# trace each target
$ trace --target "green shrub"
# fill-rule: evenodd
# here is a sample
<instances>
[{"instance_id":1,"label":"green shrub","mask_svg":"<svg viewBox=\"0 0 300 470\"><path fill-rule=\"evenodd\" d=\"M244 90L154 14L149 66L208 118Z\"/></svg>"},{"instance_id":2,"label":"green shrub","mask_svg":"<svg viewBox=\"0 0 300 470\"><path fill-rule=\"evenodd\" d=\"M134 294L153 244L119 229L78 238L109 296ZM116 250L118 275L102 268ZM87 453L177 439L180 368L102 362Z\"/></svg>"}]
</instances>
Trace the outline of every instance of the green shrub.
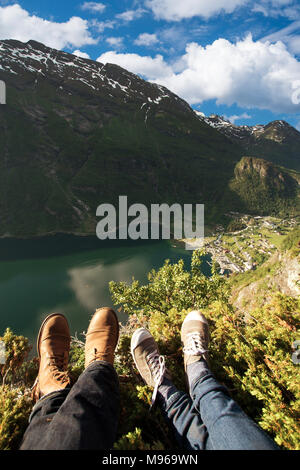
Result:
<instances>
[{"instance_id":1,"label":"green shrub","mask_svg":"<svg viewBox=\"0 0 300 470\"><path fill-rule=\"evenodd\" d=\"M15 334L8 328L0 339L5 344L6 356L6 363L0 366L0 374L2 381L2 386L0 386L0 450L13 449L17 449L28 424L28 418L33 405L30 389L37 372L37 359L27 360L31 347L28 339L22 336L13 335Z\"/></svg>"},{"instance_id":2,"label":"green shrub","mask_svg":"<svg viewBox=\"0 0 300 470\"><path fill-rule=\"evenodd\" d=\"M282 244L281 249L286 250L290 250L290 253L294 256L298 256L300 253L300 227L296 227L284 238Z\"/></svg>"},{"instance_id":3,"label":"green shrub","mask_svg":"<svg viewBox=\"0 0 300 470\"><path fill-rule=\"evenodd\" d=\"M113 302L121 305L125 313L131 314L142 309L145 316L148 317L155 312L164 314L174 307L179 311L190 308L202 308L207 306L215 300L223 300L227 303L229 296L229 288L225 277L221 276L217 273L216 265L212 265L212 273L210 277L206 277L203 273L201 268L202 264L202 258L204 254L200 249L193 252L190 269L185 269L183 259L177 263L171 264L168 259L163 266L158 271L152 270L148 275L148 285L140 285L139 281L134 280L130 286L123 282L117 283L112 281L109 284Z\"/></svg>"},{"instance_id":4,"label":"green shrub","mask_svg":"<svg viewBox=\"0 0 300 470\"><path fill-rule=\"evenodd\" d=\"M143 441L142 436L142 432L140 428L135 428L134 432L130 432L126 435L121 438L115 443L114 448L116 450L165 450L161 442L157 441L151 446Z\"/></svg>"},{"instance_id":5,"label":"green shrub","mask_svg":"<svg viewBox=\"0 0 300 470\"><path fill-rule=\"evenodd\" d=\"M248 227L247 226L245 223L238 219L234 219L230 221L227 227L227 231L230 232L234 232L242 230Z\"/></svg>"},{"instance_id":6,"label":"green shrub","mask_svg":"<svg viewBox=\"0 0 300 470\"><path fill-rule=\"evenodd\" d=\"M20 388L12 388L7 385L0 387L0 450L18 450L21 441L28 424L28 420L33 404L30 394L24 387Z\"/></svg>"},{"instance_id":7,"label":"green shrub","mask_svg":"<svg viewBox=\"0 0 300 470\"><path fill-rule=\"evenodd\" d=\"M84 342L80 341L77 337L72 339L70 350L69 361L69 372L71 376L73 384L76 380L77 380L81 373L84 371L85 365Z\"/></svg>"},{"instance_id":8,"label":"green shrub","mask_svg":"<svg viewBox=\"0 0 300 470\"><path fill-rule=\"evenodd\" d=\"M299 416L300 399L299 380L299 365L292 363L292 343L296 340L299 329L300 311L300 300L277 293L273 297L272 301L266 305L253 311L245 318L218 302L214 304L206 314L211 323L211 331L212 337L210 353L214 371L219 380L225 383L230 390L233 398L237 400L244 410L284 448L289 449L300 449Z\"/></svg>"},{"instance_id":9,"label":"green shrub","mask_svg":"<svg viewBox=\"0 0 300 470\"><path fill-rule=\"evenodd\" d=\"M24 362L27 358L29 353L32 348L28 339L22 336L15 335L8 327L4 334L0 339L5 344L6 356L6 361L4 365L0 365L0 376L1 376L3 385L9 383L15 384L20 379L23 385L25 380L26 384L30 379L32 367L34 370L34 361L30 362L30 366L24 371L22 367Z\"/></svg>"}]
</instances>

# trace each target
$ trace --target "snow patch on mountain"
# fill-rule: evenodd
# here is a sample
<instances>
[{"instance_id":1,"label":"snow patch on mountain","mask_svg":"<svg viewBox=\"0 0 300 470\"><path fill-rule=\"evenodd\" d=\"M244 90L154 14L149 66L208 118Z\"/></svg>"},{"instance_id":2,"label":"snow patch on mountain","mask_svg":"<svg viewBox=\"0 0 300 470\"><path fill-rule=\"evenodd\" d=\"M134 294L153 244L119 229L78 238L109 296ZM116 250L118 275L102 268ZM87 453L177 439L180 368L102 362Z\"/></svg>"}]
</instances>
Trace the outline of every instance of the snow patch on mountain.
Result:
<instances>
[{"instance_id":1,"label":"snow patch on mountain","mask_svg":"<svg viewBox=\"0 0 300 470\"><path fill-rule=\"evenodd\" d=\"M67 82L78 82L92 90L96 93L105 93L109 96L116 97L116 95L126 102L131 99L146 102L151 106L158 106L164 100L169 100L176 101L178 105L191 112L189 105L164 87L160 85L144 81L139 77L114 64L103 64L99 62L60 51L47 47L42 44L35 41L30 41L25 43L15 40L5 40L0 42L0 72L6 72L11 74L23 76L27 72L35 75L35 85L37 86L39 82L38 77L52 77L61 82L58 85L58 89L64 89Z\"/></svg>"},{"instance_id":2,"label":"snow patch on mountain","mask_svg":"<svg viewBox=\"0 0 300 470\"><path fill-rule=\"evenodd\" d=\"M284 139L284 135L287 130L291 129L291 127L286 121L274 121L266 125L253 125L255 126L244 125L238 126L232 123L227 119L220 115L213 114L208 117L206 117L203 113L193 110L199 119L228 137L235 141L239 141L242 143L251 139L257 139L263 135L265 139L269 139L281 143Z\"/></svg>"}]
</instances>

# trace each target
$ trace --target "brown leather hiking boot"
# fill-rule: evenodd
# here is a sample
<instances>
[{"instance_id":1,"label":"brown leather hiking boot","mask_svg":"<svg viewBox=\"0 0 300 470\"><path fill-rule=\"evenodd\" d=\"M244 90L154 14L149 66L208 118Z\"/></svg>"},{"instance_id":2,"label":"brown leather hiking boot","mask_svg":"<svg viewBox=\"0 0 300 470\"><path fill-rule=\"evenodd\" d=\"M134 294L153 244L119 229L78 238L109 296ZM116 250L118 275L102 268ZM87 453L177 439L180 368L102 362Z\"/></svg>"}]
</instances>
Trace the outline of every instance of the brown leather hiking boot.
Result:
<instances>
[{"instance_id":1,"label":"brown leather hiking boot","mask_svg":"<svg viewBox=\"0 0 300 470\"><path fill-rule=\"evenodd\" d=\"M70 378L67 371L70 345L70 333L68 323L64 315L56 313L46 317L41 326L37 341L37 350L40 362L38 375L32 390L34 398L37 400L45 395L58 390L64 389L70 385Z\"/></svg>"},{"instance_id":2,"label":"brown leather hiking boot","mask_svg":"<svg viewBox=\"0 0 300 470\"><path fill-rule=\"evenodd\" d=\"M186 371L188 365L200 360L203 357L209 366L208 348L209 344L209 326L206 318L200 311L194 310L189 313L186 317L182 325L181 330L181 340L183 344L184 360L184 366Z\"/></svg>"},{"instance_id":3,"label":"brown leather hiking boot","mask_svg":"<svg viewBox=\"0 0 300 470\"><path fill-rule=\"evenodd\" d=\"M119 334L119 324L118 319L114 311L111 308L106 307L96 310L96 311L91 321L86 335L85 352L85 367L86 367L93 362L102 360L108 362L113 365L114 361L114 353L118 342Z\"/></svg>"}]
</instances>

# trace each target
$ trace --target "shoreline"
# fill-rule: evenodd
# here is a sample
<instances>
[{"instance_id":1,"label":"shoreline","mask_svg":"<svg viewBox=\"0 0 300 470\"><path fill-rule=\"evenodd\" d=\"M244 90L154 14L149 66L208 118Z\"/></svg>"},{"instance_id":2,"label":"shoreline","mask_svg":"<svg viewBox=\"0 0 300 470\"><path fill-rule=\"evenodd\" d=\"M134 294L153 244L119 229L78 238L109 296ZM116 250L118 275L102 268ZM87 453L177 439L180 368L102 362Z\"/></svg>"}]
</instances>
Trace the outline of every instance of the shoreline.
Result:
<instances>
[{"instance_id":1,"label":"shoreline","mask_svg":"<svg viewBox=\"0 0 300 470\"><path fill-rule=\"evenodd\" d=\"M0 235L0 239L22 240L31 240L45 238L54 236L59 235L69 235L81 237L92 237L94 233L95 237L96 236L96 232L88 232L90 233L85 232L81 232L61 231L52 231L54 232L49 232L32 235L24 236L20 236L14 235L7 233Z\"/></svg>"}]
</instances>

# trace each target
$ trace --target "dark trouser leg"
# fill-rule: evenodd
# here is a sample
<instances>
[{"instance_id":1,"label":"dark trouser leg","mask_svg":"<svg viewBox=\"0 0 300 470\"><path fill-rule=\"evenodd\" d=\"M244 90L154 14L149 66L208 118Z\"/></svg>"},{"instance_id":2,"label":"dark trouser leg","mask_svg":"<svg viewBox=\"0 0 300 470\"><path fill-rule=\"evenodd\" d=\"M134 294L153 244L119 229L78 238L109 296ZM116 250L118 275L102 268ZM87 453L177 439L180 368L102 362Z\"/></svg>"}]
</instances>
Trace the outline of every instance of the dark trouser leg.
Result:
<instances>
[{"instance_id":1,"label":"dark trouser leg","mask_svg":"<svg viewBox=\"0 0 300 470\"><path fill-rule=\"evenodd\" d=\"M112 447L116 436L119 408L119 385L117 375L112 365L103 361L95 361L84 371L70 391L59 391L47 396L36 404L30 418L30 423L23 440L20 450L81 450L88 449L105 450Z\"/></svg>"},{"instance_id":2,"label":"dark trouser leg","mask_svg":"<svg viewBox=\"0 0 300 470\"><path fill-rule=\"evenodd\" d=\"M52 421L56 414L68 395L70 388L69 388L48 394L39 400L34 406L29 419L29 425L25 433L21 446L21 450L25 449L28 450L34 450L39 449L42 443L40 440L46 436Z\"/></svg>"},{"instance_id":3,"label":"dark trouser leg","mask_svg":"<svg viewBox=\"0 0 300 470\"><path fill-rule=\"evenodd\" d=\"M194 377L198 366L198 379L193 381L191 388L191 393L193 400L193 410L199 413L208 431L210 448L217 450L278 450L277 446L271 438L255 423L247 416L229 395L227 389L218 383L204 361L200 361L197 365L192 364L193 368L192 372Z\"/></svg>"}]
</instances>

